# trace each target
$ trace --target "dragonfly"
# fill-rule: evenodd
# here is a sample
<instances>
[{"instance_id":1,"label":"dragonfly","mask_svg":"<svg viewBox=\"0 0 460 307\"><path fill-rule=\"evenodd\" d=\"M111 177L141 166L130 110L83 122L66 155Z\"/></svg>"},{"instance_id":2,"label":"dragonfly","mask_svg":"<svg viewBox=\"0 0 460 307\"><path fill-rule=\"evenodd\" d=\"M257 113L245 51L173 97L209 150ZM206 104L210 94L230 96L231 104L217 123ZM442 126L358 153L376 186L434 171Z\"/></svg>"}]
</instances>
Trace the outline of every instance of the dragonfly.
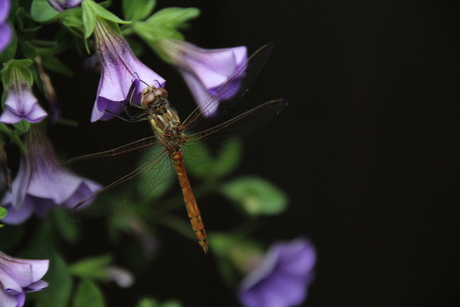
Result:
<instances>
[{"instance_id":1,"label":"dragonfly","mask_svg":"<svg viewBox=\"0 0 460 307\"><path fill-rule=\"evenodd\" d=\"M266 62L273 48L272 43L261 47L218 88L202 105L194 110L184 121L180 121L178 113L171 107L166 89L148 84L142 92L140 105L129 104L141 109L141 113L125 121L148 121L153 131L153 135L114 149L73 158L66 162L63 166L72 165L84 175L94 173L105 186L77 204L71 210L71 221L78 221L102 215L114 210L119 210L143 201L151 192L175 173L179 182L190 222L199 244L205 254L209 250L204 223L188 177L186 169L202 163L207 159L198 145L203 142L212 144L223 139L240 138L249 132L258 128L269 121L288 105L287 99L278 99L267 102L228 120L222 120L222 116L232 109L245 93ZM92 200L109 190L113 191L116 196L106 199ZM143 154L143 162L133 166L128 162L138 159ZM208 117L206 113L218 109L214 117ZM196 132L198 127L204 127Z\"/></svg>"}]
</instances>

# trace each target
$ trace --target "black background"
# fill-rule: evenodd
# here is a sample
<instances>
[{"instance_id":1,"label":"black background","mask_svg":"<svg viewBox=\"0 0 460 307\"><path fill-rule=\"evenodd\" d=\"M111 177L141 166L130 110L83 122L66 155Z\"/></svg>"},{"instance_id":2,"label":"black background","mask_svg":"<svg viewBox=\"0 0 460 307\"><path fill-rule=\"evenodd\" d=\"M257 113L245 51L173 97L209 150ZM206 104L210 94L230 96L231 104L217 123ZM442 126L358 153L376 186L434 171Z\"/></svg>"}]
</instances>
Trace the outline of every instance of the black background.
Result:
<instances>
[{"instance_id":1,"label":"black background","mask_svg":"<svg viewBox=\"0 0 460 307\"><path fill-rule=\"evenodd\" d=\"M317 279L311 287L305 306L452 306L460 303L458 277L460 272L458 246L460 141L459 46L459 11L455 1L248 1L159 1L158 6L194 6L202 9L202 15L185 34L188 41L205 48L219 48L246 45L250 53L269 41L275 42L275 51L241 103L241 111L274 98L288 97L290 106L265 127L246 138L244 158L235 175L256 174L272 181L290 196L290 208L286 213L271 219L254 235L264 242L306 236L312 239L318 250ZM196 246L171 231L162 233L168 239L152 270L130 290L106 289L118 295L116 300L109 300L110 306L133 305L137 295L152 295L162 300L178 298L187 306L237 306L234 294L218 278L212 255L204 257ZM115 120L110 122L85 124L77 131L66 128L53 135L55 141L60 142L76 155L111 148L150 134L149 128L142 124L131 125ZM72 91L74 86L84 86L85 91L77 91L63 108L64 116L89 121L99 78L81 70L74 79L60 80L58 92ZM140 59L166 79L171 100L183 117L195 106L179 75L148 51ZM209 230L218 229L231 216L225 199L211 197L203 200L200 205ZM100 242L88 242L87 247L97 246L103 251Z\"/></svg>"}]
</instances>

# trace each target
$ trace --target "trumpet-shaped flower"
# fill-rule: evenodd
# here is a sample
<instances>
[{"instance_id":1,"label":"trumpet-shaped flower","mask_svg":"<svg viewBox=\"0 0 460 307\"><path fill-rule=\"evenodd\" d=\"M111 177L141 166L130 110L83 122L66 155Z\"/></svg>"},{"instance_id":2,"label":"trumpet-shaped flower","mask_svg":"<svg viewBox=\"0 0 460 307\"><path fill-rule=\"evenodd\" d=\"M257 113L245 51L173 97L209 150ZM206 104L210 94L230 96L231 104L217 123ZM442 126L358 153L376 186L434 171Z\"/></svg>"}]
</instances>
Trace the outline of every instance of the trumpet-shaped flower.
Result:
<instances>
[{"instance_id":1,"label":"trumpet-shaped flower","mask_svg":"<svg viewBox=\"0 0 460 307\"><path fill-rule=\"evenodd\" d=\"M5 307L23 307L25 300L25 293L39 291L45 289L49 284L40 279L48 272L49 260L32 260L15 258L7 255L0 251L0 306Z\"/></svg>"},{"instance_id":2,"label":"trumpet-shaped flower","mask_svg":"<svg viewBox=\"0 0 460 307\"><path fill-rule=\"evenodd\" d=\"M71 208L80 201L88 197L98 190L100 186L94 182L78 177L59 167L58 162L50 143L39 131L35 131L34 125L28 133L26 141L26 155L22 157L18 173L12 184L12 191L6 193L1 203L8 211L8 215L1 221L10 224L19 224L30 218L33 213L40 217L44 216L52 207Z\"/></svg>"},{"instance_id":3,"label":"trumpet-shaped flower","mask_svg":"<svg viewBox=\"0 0 460 307\"><path fill-rule=\"evenodd\" d=\"M79 5L83 1L81 0L48 0L49 4L56 10L60 12L63 12L64 9L75 7Z\"/></svg>"},{"instance_id":4,"label":"trumpet-shaped flower","mask_svg":"<svg viewBox=\"0 0 460 307\"><path fill-rule=\"evenodd\" d=\"M247 48L243 46L231 48L208 50L200 48L194 45L183 41L169 39L157 42L157 45L164 55L179 71L182 75L192 93L196 102L203 109L205 106L201 104L212 94L236 71L244 64L247 59ZM216 103L211 109L207 109L205 115L209 116L213 116L218 106Z\"/></svg>"},{"instance_id":5,"label":"trumpet-shaped flower","mask_svg":"<svg viewBox=\"0 0 460 307\"><path fill-rule=\"evenodd\" d=\"M11 4L9 0L4 0L0 1L0 52L2 52L10 43L12 39L13 34L11 26L6 22L10 9Z\"/></svg>"},{"instance_id":6,"label":"trumpet-shaped flower","mask_svg":"<svg viewBox=\"0 0 460 307\"><path fill-rule=\"evenodd\" d=\"M102 73L98 88L96 101L93 110L91 120L93 122L99 120L109 120L122 112L123 108L122 104L130 101L132 97L137 98L131 102L139 103L140 94L143 89L139 80L160 87L164 87L165 80L138 60L132 52L126 40L112 29L107 21L97 17L94 33L96 40L97 55L101 63Z\"/></svg>"},{"instance_id":7,"label":"trumpet-shaped flower","mask_svg":"<svg viewBox=\"0 0 460 307\"><path fill-rule=\"evenodd\" d=\"M263 259L241 283L238 295L241 302L247 307L285 307L298 305L304 301L307 295L308 289L308 285L312 282L314 277L313 270L316 260L316 252L314 247L311 242L305 239L298 239L291 242L281 242L272 246L268 251Z\"/></svg>"},{"instance_id":8,"label":"trumpet-shaped flower","mask_svg":"<svg viewBox=\"0 0 460 307\"><path fill-rule=\"evenodd\" d=\"M33 123L41 121L47 114L39 105L37 100L33 94L31 85L32 81L31 71L26 66L31 64L23 64L26 60L22 60L16 61L14 60L7 63L5 67L2 71L7 77L5 77L4 86L7 92L7 97L5 103L5 108L0 117L0 122L11 124L17 123L23 119Z\"/></svg>"}]
</instances>

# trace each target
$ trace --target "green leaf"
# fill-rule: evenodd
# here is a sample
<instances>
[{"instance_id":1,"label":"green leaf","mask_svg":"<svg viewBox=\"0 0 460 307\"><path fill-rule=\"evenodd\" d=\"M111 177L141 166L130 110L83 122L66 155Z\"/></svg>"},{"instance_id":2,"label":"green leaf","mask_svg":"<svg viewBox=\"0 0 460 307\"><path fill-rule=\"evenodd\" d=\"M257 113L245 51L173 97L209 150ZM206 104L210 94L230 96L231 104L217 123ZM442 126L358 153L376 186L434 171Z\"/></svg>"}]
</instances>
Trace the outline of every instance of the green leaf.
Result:
<instances>
[{"instance_id":1,"label":"green leaf","mask_svg":"<svg viewBox=\"0 0 460 307\"><path fill-rule=\"evenodd\" d=\"M6 46L8 47L1 52L0 53L0 63L5 63L13 59L16 53L18 42L16 32L13 28L13 35L12 40L8 46Z\"/></svg>"},{"instance_id":2,"label":"green leaf","mask_svg":"<svg viewBox=\"0 0 460 307\"><path fill-rule=\"evenodd\" d=\"M60 13L53 8L50 5L47 0L34 0L31 5L31 9L30 10L32 18L36 21L41 23L51 21Z\"/></svg>"},{"instance_id":3,"label":"green leaf","mask_svg":"<svg viewBox=\"0 0 460 307\"><path fill-rule=\"evenodd\" d=\"M79 284L76 291L73 302L72 307L104 307L105 303L103 295L101 291L97 285L93 282L89 280L83 279Z\"/></svg>"},{"instance_id":4,"label":"green leaf","mask_svg":"<svg viewBox=\"0 0 460 307\"><path fill-rule=\"evenodd\" d=\"M3 228L0 233L1 250L5 252L11 250L18 247L21 244L24 237L26 235L24 227L21 225L16 226L6 225L7 226ZM0 211L5 210L3 207L0 207Z\"/></svg>"},{"instance_id":5,"label":"green leaf","mask_svg":"<svg viewBox=\"0 0 460 307\"><path fill-rule=\"evenodd\" d=\"M22 45L22 49L24 54L28 59L33 60L38 54L38 48L37 48L28 41L25 41Z\"/></svg>"},{"instance_id":6,"label":"green leaf","mask_svg":"<svg viewBox=\"0 0 460 307\"><path fill-rule=\"evenodd\" d=\"M168 61L168 59L156 45L157 41L168 39L184 40L184 36L176 29L185 27L188 20L197 17L200 11L195 8L167 8L157 12L144 22L133 22L133 30L153 49L166 61Z\"/></svg>"},{"instance_id":7,"label":"green leaf","mask_svg":"<svg viewBox=\"0 0 460 307\"><path fill-rule=\"evenodd\" d=\"M143 298L137 303L136 307L158 307L158 303L152 298Z\"/></svg>"},{"instance_id":8,"label":"green leaf","mask_svg":"<svg viewBox=\"0 0 460 307\"><path fill-rule=\"evenodd\" d=\"M83 0L82 4L83 12L83 23L85 27L85 38L87 38L93 33L97 18L101 18L115 23L128 24L132 22L128 21L124 21L106 9L102 6L96 3L91 0Z\"/></svg>"},{"instance_id":9,"label":"green leaf","mask_svg":"<svg viewBox=\"0 0 460 307\"><path fill-rule=\"evenodd\" d=\"M136 306L137 307L181 307L183 306L179 301L175 300L166 301L166 302L159 304L155 299L151 298L142 298L138 303Z\"/></svg>"},{"instance_id":10,"label":"green leaf","mask_svg":"<svg viewBox=\"0 0 460 307\"><path fill-rule=\"evenodd\" d=\"M90 0L84 0L82 3L83 13L82 17L83 21L85 35L84 36L85 38L89 38L93 32L96 22L96 14L93 8L93 5L97 5L95 3Z\"/></svg>"},{"instance_id":11,"label":"green leaf","mask_svg":"<svg viewBox=\"0 0 460 307\"><path fill-rule=\"evenodd\" d=\"M233 139L225 143L220 150L218 156L213 157L204 143L200 142L194 142L192 146L184 146L184 159L187 166L187 155L192 157L199 154L206 162L190 169L190 173L195 176L200 178L207 179L220 178L226 176L235 169L239 162L241 156L242 146L240 141Z\"/></svg>"},{"instance_id":12,"label":"green leaf","mask_svg":"<svg viewBox=\"0 0 460 307\"><path fill-rule=\"evenodd\" d=\"M36 307L57 307L68 306L68 301L69 303L72 287L72 280L67 265L57 251L50 252L49 248L47 253L50 258L50 265L48 273L42 278L50 285L43 291L35 293L32 293L36 295Z\"/></svg>"},{"instance_id":13,"label":"green leaf","mask_svg":"<svg viewBox=\"0 0 460 307\"><path fill-rule=\"evenodd\" d=\"M17 123L13 124L18 133L22 134L26 132L30 129L31 124L30 122L25 120L22 120Z\"/></svg>"},{"instance_id":14,"label":"green leaf","mask_svg":"<svg viewBox=\"0 0 460 307\"><path fill-rule=\"evenodd\" d=\"M61 15L60 20L61 22L67 29L78 37L83 37L83 34L85 27L83 23L83 12L82 8L78 7L78 8L69 9L64 11Z\"/></svg>"},{"instance_id":15,"label":"green leaf","mask_svg":"<svg viewBox=\"0 0 460 307\"><path fill-rule=\"evenodd\" d=\"M200 10L196 8L188 8L171 7L160 10L146 20L146 23L153 25L166 25L170 27L177 28L184 26L187 21L194 18L198 17L200 13Z\"/></svg>"},{"instance_id":16,"label":"green leaf","mask_svg":"<svg viewBox=\"0 0 460 307\"><path fill-rule=\"evenodd\" d=\"M66 223L65 221L67 212L64 210L60 210L56 209L51 212L53 218L54 224L58 233L65 241L70 242L76 242L78 238L79 233L77 227L75 223Z\"/></svg>"},{"instance_id":17,"label":"green leaf","mask_svg":"<svg viewBox=\"0 0 460 307\"><path fill-rule=\"evenodd\" d=\"M107 267L112 261L112 257L109 255L96 256L98 257L87 258L79 261L80 262L75 263L70 266L70 271L72 275L77 276L82 278L97 279L103 280L107 279L108 275Z\"/></svg>"},{"instance_id":18,"label":"green leaf","mask_svg":"<svg viewBox=\"0 0 460 307\"><path fill-rule=\"evenodd\" d=\"M253 176L249 177L240 178L223 185L220 191L221 193L239 205L247 212L252 215L272 215L277 214L285 210L287 206L287 197L284 192L283 192L275 186L264 179Z\"/></svg>"},{"instance_id":19,"label":"green leaf","mask_svg":"<svg viewBox=\"0 0 460 307\"><path fill-rule=\"evenodd\" d=\"M174 300L170 300L170 301L165 302L160 305L162 307L182 307L183 305L178 301Z\"/></svg>"},{"instance_id":20,"label":"green leaf","mask_svg":"<svg viewBox=\"0 0 460 307\"><path fill-rule=\"evenodd\" d=\"M156 4L156 0L123 0L123 11L125 20L136 21L142 20L151 14Z\"/></svg>"},{"instance_id":21,"label":"green leaf","mask_svg":"<svg viewBox=\"0 0 460 307\"><path fill-rule=\"evenodd\" d=\"M0 219L4 218L6 216L8 212L4 207L0 207Z\"/></svg>"},{"instance_id":22,"label":"green leaf","mask_svg":"<svg viewBox=\"0 0 460 307\"><path fill-rule=\"evenodd\" d=\"M66 76L67 77L71 77L73 76L73 72L68 66L63 63L57 58L53 56L44 56L42 57L43 65L44 67L49 69L55 72L60 73Z\"/></svg>"},{"instance_id":23,"label":"green leaf","mask_svg":"<svg viewBox=\"0 0 460 307\"><path fill-rule=\"evenodd\" d=\"M24 145L19 137L19 134L15 131L13 131L4 124L2 123L0 123L0 131L4 133L18 146L21 151L21 153L25 153L25 149ZM1 97L6 96L5 91Z\"/></svg>"},{"instance_id":24,"label":"green leaf","mask_svg":"<svg viewBox=\"0 0 460 307\"><path fill-rule=\"evenodd\" d=\"M257 259L262 253L261 249L256 243L249 240L245 234L238 235L223 233L217 233L213 232L208 235L209 243L218 260L218 268L222 278L227 285L234 286L238 279L235 268L243 272L248 269L247 265L248 263L247 259Z\"/></svg>"},{"instance_id":25,"label":"green leaf","mask_svg":"<svg viewBox=\"0 0 460 307\"><path fill-rule=\"evenodd\" d=\"M5 89L8 88L8 84L11 82L16 82L18 78L23 78L28 84L33 84L33 76L31 70L30 72L29 66L33 64L33 61L29 59L23 59L21 60L11 60L5 64L2 70L2 82Z\"/></svg>"},{"instance_id":26,"label":"green leaf","mask_svg":"<svg viewBox=\"0 0 460 307\"><path fill-rule=\"evenodd\" d=\"M162 40L169 39L183 40L184 38L182 34L174 28L161 25L152 25L145 22L134 22L133 25L133 29L139 37L140 37L152 48L156 50L155 42Z\"/></svg>"}]
</instances>

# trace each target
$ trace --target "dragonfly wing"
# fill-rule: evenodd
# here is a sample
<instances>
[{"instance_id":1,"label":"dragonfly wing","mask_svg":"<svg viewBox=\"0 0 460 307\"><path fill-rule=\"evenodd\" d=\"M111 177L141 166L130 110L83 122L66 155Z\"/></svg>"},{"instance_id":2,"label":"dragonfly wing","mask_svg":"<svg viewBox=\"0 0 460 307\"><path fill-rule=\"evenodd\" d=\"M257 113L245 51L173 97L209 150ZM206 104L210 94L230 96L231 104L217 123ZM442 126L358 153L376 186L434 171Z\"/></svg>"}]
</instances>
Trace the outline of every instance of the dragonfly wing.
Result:
<instances>
[{"instance_id":1,"label":"dragonfly wing","mask_svg":"<svg viewBox=\"0 0 460 307\"><path fill-rule=\"evenodd\" d=\"M206 123L206 125L211 125L216 122L231 109L232 109L245 93L246 93L247 89L256 77L263 67L273 49L273 44L270 43L261 47L235 72L229 77L227 81L223 84L207 99L202 103L202 107L196 109L184 120L183 124L185 128L190 129L198 123L204 116L208 116Z\"/></svg>"},{"instance_id":2,"label":"dragonfly wing","mask_svg":"<svg viewBox=\"0 0 460 307\"><path fill-rule=\"evenodd\" d=\"M125 145L114 149L73 158L64 163L62 167L68 168L77 174L103 184L109 184L130 173L137 168L139 159L148 155L151 160L149 161L157 160L156 155L161 155L164 150L163 146L157 142L155 136L151 136Z\"/></svg>"},{"instance_id":3,"label":"dragonfly wing","mask_svg":"<svg viewBox=\"0 0 460 307\"><path fill-rule=\"evenodd\" d=\"M288 99L279 99L270 101L260 105L225 122L203 131L189 135L183 149L184 151L184 158L188 167L193 167L205 162L209 159L209 154L207 148L203 148L198 141L202 141L212 149L221 150L222 142L224 140L240 139L249 133L261 127L269 121L288 105ZM226 151L231 147L225 146Z\"/></svg>"},{"instance_id":4,"label":"dragonfly wing","mask_svg":"<svg viewBox=\"0 0 460 307\"><path fill-rule=\"evenodd\" d=\"M94 194L79 203L72 209L68 219L69 222L76 222L90 219L95 217L104 215L112 211L124 209L142 202L148 200L153 190L166 181L172 178L173 172L173 168L167 153L163 152L162 154L156 155L156 159L147 163L140 162L140 166L130 173L119 179L109 184ZM144 159L148 159L147 155ZM105 193L107 191L111 192Z\"/></svg>"}]
</instances>

